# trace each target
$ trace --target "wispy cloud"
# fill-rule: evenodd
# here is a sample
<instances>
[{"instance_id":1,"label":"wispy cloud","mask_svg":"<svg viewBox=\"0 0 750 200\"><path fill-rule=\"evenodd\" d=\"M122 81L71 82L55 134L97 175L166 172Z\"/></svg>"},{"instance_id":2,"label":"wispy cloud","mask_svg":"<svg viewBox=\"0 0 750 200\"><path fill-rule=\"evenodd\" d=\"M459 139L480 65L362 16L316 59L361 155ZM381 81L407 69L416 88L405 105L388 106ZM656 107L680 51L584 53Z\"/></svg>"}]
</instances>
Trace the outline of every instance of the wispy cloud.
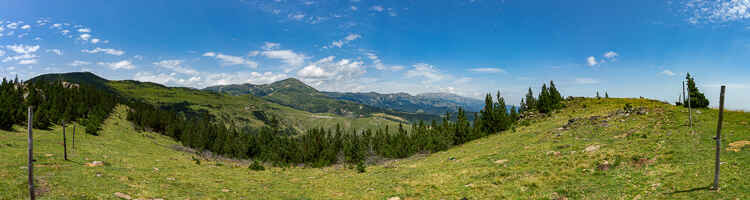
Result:
<instances>
[{"instance_id":1,"label":"wispy cloud","mask_svg":"<svg viewBox=\"0 0 750 200\"><path fill-rule=\"evenodd\" d=\"M676 74L670 70L664 70L661 72L659 73L667 76L675 76Z\"/></svg>"},{"instance_id":2,"label":"wispy cloud","mask_svg":"<svg viewBox=\"0 0 750 200\"><path fill-rule=\"evenodd\" d=\"M501 73L505 74L508 73L504 70L500 68L473 68L468 70L474 72L489 73Z\"/></svg>"},{"instance_id":3,"label":"wispy cloud","mask_svg":"<svg viewBox=\"0 0 750 200\"><path fill-rule=\"evenodd\" d=\"M259 66L256 62L248 60L242 57L235 56L212 52L207 52L203 54L203 56L208 57L213 57L221 61L221 64L226 66L235 65L244 65L251 68L256 68Z\"/></svg>"},{"instance_id":4,"label":"wispy cloud","mask_svg":"<svg viewBox=\"0 0 750 200\"><path fill-rule=\"evenodd\" d=\"M110 48L101 48L97 47L97 48L91 50L87 50L85 49L80 51L82 52L92 54L100 53L104 53L117 56L120 56L126 53L124 51Z\"/></svg>"},{"instance_id":5,"label":"wispy cloud","mask_svg":"<svg viewBox=\"0 0 750 200\"><path fill-rule=\"evenodd\" d=\"M184 66L183 67L184 60L160 60L162 61L151 63L156 66L172 70L175 72L184 74L193 75L198 75L198 71L194 69Z\"/></svg>"},{"instance_id":6,"label":"wispy cloud","mask_svg":"<svg viewBox=\"0 0 750 200\"><path fill-rule=\"evenodd\" d=\"M50 52L55 54L58 55L63 55L62 51L59 49L47 49L46 52Z\"/></svg>"},{"instance_id":7,"label":"wispy cloud","mask_svg":"<svg viewBox=\"0 0 750 200\"><path fill-rule=\"evenodd\" d=\"M407 78L421 77L425 79L424 83L429 83L442 80L448 77L445 75L441 73L432 65L424 63L419 63L414 65L413 64L413 68L407 71L405 75Z\"/></svg>"},{"instance_id":8,"label":"wispy cloud","mask_svg":"<svg viewBox=\"0 0 750 200\"><path fill-rule=\"evenodd\" d=\"M128 60L121 60L123 61L115 62L102 62L96 63L99 65L108 67L113 70L123 69L130 70L134 69L137 67Z\"/></svg>"},{"instance_id":9,"label":"wispy cloud","mask_svg":"<svg viewBox=\"0 0 750 200\"><path fill-rule=\"evenodd\" d=\"M73 66L77 66L75 67L79 66L90 65L91 63L89 62L77 60L74 60L73 62L68 65Z\"/></svg>"},{"instance_id":10,"label":"wispy cloud","mask_svg":"<svg viewBox=\"0 0 750 200\"><path fill-rule=\"evenodd\" d=\"M694 24L721 23L750 19L750 1L746 0L689 0L682 3L682 11L688 14L687 22Z\"/></svg>"},{"instance_id":11,"label":"wispy cloud","mask_svg":"<svg viewBox=\"0 0 750 200\"><path fill-rule=\"evenodd\" d=\"M281 60L282 62L286 64L294 67L303 65L305 61L307 58L306 56L302 54L296 53L294 51L288 50L272 50L268 51L264 51L260 54L268 58Z\"/></svg>"},{"instance_id":12,"label":"wispy cloud","mask_svg":"<svg viewBox=\"0 0 750 200\"><path fill-rule=\"evenodd\" d=\"M32 45L15 44L13 45L6 45L5 47L10 50L16 53L21 54L28 54L36 52L41 47L38 45Z\"/></svg>"},{"instance_id":13,"label":"wispy cloud","mask_svg":"<svg viewBox=\"0 0 750 200\"><path fill-rule=\"evenodd\" d=\"M344 39L334 41L329 45L322 47L325 49L337 47L335 48L341 48L342 46L347 44L350 43L350 42L358 39L361 38L361 35L352 33L352 34L347 35Z\"/></svg>"}]
</instances>

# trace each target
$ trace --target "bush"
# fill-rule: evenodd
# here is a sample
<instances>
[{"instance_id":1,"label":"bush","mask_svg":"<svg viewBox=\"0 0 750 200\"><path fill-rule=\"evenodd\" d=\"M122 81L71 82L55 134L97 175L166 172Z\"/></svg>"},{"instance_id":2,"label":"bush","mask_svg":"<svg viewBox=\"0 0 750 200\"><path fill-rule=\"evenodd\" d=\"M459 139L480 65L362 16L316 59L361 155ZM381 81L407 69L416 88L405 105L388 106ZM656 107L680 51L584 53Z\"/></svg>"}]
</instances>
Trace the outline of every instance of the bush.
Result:
<instances>
[{"instance_id":1,"label":"bush","mask_svg":"<svg viewBox=\"0 0 750 200\"><path fill-rule=\"evenodd\" d=\"M254 160L252 164L249 166L249 170L250 169L254 171L262 171L266 169L264 167L259 161L255 160Z\"/></svg>"}]
</instances>

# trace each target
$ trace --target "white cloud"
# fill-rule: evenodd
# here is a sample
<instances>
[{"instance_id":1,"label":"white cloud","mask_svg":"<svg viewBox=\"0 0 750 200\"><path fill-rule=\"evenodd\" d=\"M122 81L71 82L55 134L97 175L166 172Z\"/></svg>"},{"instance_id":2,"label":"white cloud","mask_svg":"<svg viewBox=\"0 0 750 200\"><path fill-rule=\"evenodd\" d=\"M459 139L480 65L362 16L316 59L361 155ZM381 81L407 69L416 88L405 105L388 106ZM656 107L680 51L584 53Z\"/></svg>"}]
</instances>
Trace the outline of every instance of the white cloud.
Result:
<instances>
[{"instance_id":1,"label":"white cloud","mask_svg":"<svg viewBox=\"0 0 750 200\"><path fill-rule=\"evenodd\" d=\"M587 64L590 66L594 66L598 64L595 57L593 56L591 56L587 58Z\"/></svg>"},{"instance_id":2,"label":"white cloud","mask_svg":"<svg viewBox=\"0 0 750 200\"><path fill-rule=\"evenodd\" d=\"M5 51L1 50L0 51L0 56L4 56L5 55Z\"/></svg>"},{"instance_id":3,"label":"white cloud","mask_svg":"<svg viewBox=\"0 0 750 200\"><path fill-rule=\"evenodd\" d=\"M131 70L136 68L137 67L130 62L131 61L125 60L121 60L123 61L115 62L100 62L96 64L104 66L111 68L109 69L115 70L122 69Z\"/></svg>"},{"instance_id":4,"label":"white cloud","mask_svg":"<svg viewBox=\"0 0 750 200\"><path fill-rule=\"evenodd\" d=\"M279 43L265 42L264 46L260 47L264 50L274 50L279 48L280 46L280 44Z\"/></svg>"},{"instance_id":5,"label":"white cloud","mask_svg":"<svg viewBox=\"0 0 750 200\"><path fill-rule=\"evenodd\" d=\"M745 20L750 19L750 1L746 0L713 0L709 1L705 0L689 0L683 2L683 6L682 11L689 15L687 21L693 24L722 23Z\"/></svg>"},{"instance_id":6,"label":"white cloud","mask_svg":"<svg viewBox=\"0 0 750 200\"><path fill-rule=\"evenodd\" d=\"M78 32L83 33L89 33L92 31L88 28L81 28L77 30Z\"/></svg>"},{"instance_id":7,"label":"white cloud","mask_svg":"<svg viewBox=\"0 0 750 200\"><path fill-rule=\"evenodd\" d=\"M59 49L47 49L46 52L50 52L55 54L58 55L63 55L62 51Z\"/></svg>"},{"instance_id":8,"label":"white cloud","mask_svg":"<svg viewBox=\"0 0 750 200\"><path fill-rule=\"evenodd\" d=\"M186 74L191 75L198 75L198 72L192 68L186 67L182 65L184 61L182 60L163 60L158 62L154 62L153 64L160 67L172 70L178 73Z\"/></svg>"},{"instance_id":9,"label":"white cloud","mask_svg":"<svg viewBox=\"0 0 750 200\"><path fill-rule=\"evenodd\" d=\"M112 55L119 56L123 55L125 52L121 50L114 49L108 48L101 48L97 47L97 48L91 50L87 50L85 49L80 51L82 52L91 54L100 53L104 53Z\"/></svg>"},{"instance_id":10,"label":"white cloud","mask_svg":"<svg viewBox=\"0 0 750 200\"><path fill-rule=\"evenodd\" d=\"M18 64L24 65L33 64L37 64L37 60L35 59L32 59L28 60L20 60Z\"/></svg>"},{"instance_id":11,"label":"white cloud","mask_svg":"<svg viewBox=\"0 0 750 200\"><path fill-rule=\"evenodd\" d=\"M224 65L228 66L231 65L243 65L247 66L251 68L257 68L258 64L256 62L248 60L242 57L228 55L220 53L211 52L207 52L202 55L208 57L213 57L221 61L223 66Z\"/></svg>"},{"instance_id":12,"label":"white cloud","mask_svg":"<svg viewBox=\"0 0 750 200\"><path fill-rule=\"evenodd\" d=\"M19 24L15 22L13 22L6 25L6 27L10 29L15 29L17 28Z\"/></svg>"},{"instance_id":13,"label":"white cloud","mask_svg":"<svg viewBox=\"0 0 750 200\"><path fill-rule=\"evenodd\" d=\"M81 40L88 41L91 36L90 34L81 34L79 37Z\"/></svg>"},{"instance_id":14,"label":"white cloud","mask_svg":"<svg viewBox=\"0 0 750 200\"><path fill-rule=\"evenodd\" d=\"M403 68L405 67L396 65L397 66L386 66L386 65L382 63L382 61L375 53L369 52L364 52L364 54L367 58L371 60L376 70L384 70L399 71L405 69Z\"/></svg>"},{"instance_id":15,"label":"white cloud","mask_svg":"<svg viewBox=\"0 0 750 200\"><path fill-rule=\"evenodd\" d=\"M490 73L503 73L503 74L507 73L506 71L500 68L473 68L469 70L473 72Z\"/></svg>"},{"instance_id":16,"label":"white cloud","mask_svg":"<svg viewBox=\"0 0 750 200\"><path fill-rule=\"evenodd\" d=\"M350 42L358 39L361 38L361 35L357 34L348 34L344 39L340 40L333 41L331 44L323 47L324 49L331 48L335 47L340 48L344 45L349 43Z\"/></svg>"},{"instance_id":17,"label":"white cloud","mask_svg":"<svg viewBox=\"0 0 750 200\"><path fill-rule=\"evenodd\" d=\"M672 76L676 75L675 73L670 70L665 70L660 73L667 76Z\"/></svg>"},{"instance_id":18,"label":"white cloud","mask_svg":"<svg viewBox=\"0 0 750 200\"><path fill-rule=\"evenodd\" d=\"M40 47L39 45L33 45L35 46L19 44L14 44L16 45L7 45L5 46L6 48L19 54L27 54L36 52Z\"/></svg>"},{"instance_id":19,"label":"white cloud","mask_svg":"<svg viewBox=\"0 0 750 200\"><path fill-rule=\"evenodd\" d=\"M300 20L304 19L305 15L306 14L297 13L299 14L290 14L289 13L288 18L296 20Z\"/></svg>"},{"instance_id":20,"label":"white cloud","mask_svg":"<svg viewBox=\"0 0 750 200\"><path fill-rule=\"evenodd\" d=\"M307 58L305 55L296 53L290 50L273 50L271 51L263 51L261 54L266 57L273 59L279 59L283 62L291 66L302 66Z\"/></svg>"},{"instance_id":21,"label":"white cloud","mask_svg":"<svg viewBox=\"0 0 750 200\"><path fill-rule=\"evenodd\" d=\"M372 6L370 9L370 10L374 10L375 11L380 12L384 11L384 8L383 7L379 5L374 5L376 6Z\"/></svg>"},{"instance_id":22,"label":"white cloud","mask_svg":"<svg viewBox=\"0 0 750 200\"><path fill-rule=\"evenodd\" d=\"M92 38L90 42L94 44L96 44L100 42L100 39L96 38Z\"/></svg>"},{"instance_id":23,"label":"white cloud","mask_svg":"<svg viewBox=\"0 0 750 200\"><path fill-rule=\"evenodd\" d=\"M20 28L22 29L29 29L32 27L29 25L25 25Z\"/></svg>"},{"instance_id":24,"label":"white cloud","mask_svg":"<svg viewBox=\"0 0 750 200\"><path fill-rule=\"evenodd\" d=\"M609 51L607 52L603 55L605 58L611 60L609 61L614 61L618 55L616 52L612 51Z\"/></svg>"},{"instance_id":25,"label":"white cloud","mask_svg":"<svg viewBox=\"0 0 750 200\"><path fill-rule=\"evenodd\" d=\"M10 56L9 56L3 59L2 62L6 62L18 60L25 60L32 59L40 57L34 54L20 54L22 55Z\"/></svg>"},{"instance_id":26,"label":"white cloud","mask_svg":"<svg viewBox=\"0 0 750 200\"><path fill-rule=\"evenodd\" d=\"M201 81L195 84L196 87L204 87L217 85L240 84L246 83L259 84L264 84L273 82L287 78L287 74L275 74L271 72L266 72L262 73L256 72L238 72L236 73L222 73L208 74L202 77Z\"/></svg>"},{"instance_id":27,"label":"white cloud","mask_svg":"<svg viewBox=\"0 0 750 200\"><path fill-rule=\"evenodd\" d=\"M73 66L77 66L90 65L91 63L89 62L77 60L75 60L70 64L68 65Z\"/></svg>"},{"instance_id":28,"label":"white cloud","mask_svg":"<svg viewBox=\"0 0 750 200\"><path fill-rule=\"evenodd\" d=\"M362 61L354 61L347 59L342 59L335 61L335 56L330 56L319 60L305 67L297 72L297 76L307 79L321 81L344 81L351 80L362 75L366 72Z\"/></svg>"},{"instance_id":29,"label":"white cloud","mask_svg":"<svg viewBox=\"0 0 750 200\"><path fill-rule=\"evenodd\" d=\"M591 78L576 78L575 81L577 84L598 84L599 82L598 80Z\"/></svg>"},{"instance_id":30,"label":"white cloud","mask_svg":"<svg viewBox=\"0 0 750 200\"><path fill-rule=\"evenodd\" d=\"M358 10L358 7L354 6L351 6L350 9L354 11Z\"/></svg>"},{"instance_id":31,"label":"white cloud","mask_svg":"<svg viewBox=\"0 0 750 200\"><path fill-rule=\"evenodd\" d=\"M259 55L260 52L258 51L252 51L248 53L248 57L254 57L258 55Z\"/></svg>"},{"instance_id":32,"label":"white cloud","mask_svg":"<svg viewBox=\"0 0 750 200\"><path fill-rule=\"evenodd\" d=\"M442 80L446 78L447 78L447 76L439 72L434 66L424 63L419 63L412 66L414 67L414 68L406 72L406 78L423 77L425 80L426 78L425 83L429 83Z\"/></svg>"}]
</instances>

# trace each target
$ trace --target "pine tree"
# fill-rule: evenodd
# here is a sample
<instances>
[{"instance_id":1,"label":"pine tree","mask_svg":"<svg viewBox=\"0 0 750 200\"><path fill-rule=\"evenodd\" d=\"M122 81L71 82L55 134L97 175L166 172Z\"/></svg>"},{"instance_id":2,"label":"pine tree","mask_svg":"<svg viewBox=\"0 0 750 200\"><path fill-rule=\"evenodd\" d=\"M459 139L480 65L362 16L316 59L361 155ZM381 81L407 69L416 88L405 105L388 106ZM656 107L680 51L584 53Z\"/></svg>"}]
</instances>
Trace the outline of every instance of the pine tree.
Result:
<instances>
[{"instance_id":1,"label":"pine tree","mask_svg":"<svg viewBox=\"0 0 750 200\"><path fill-rule=\"evenodd\" d=\"M605 90L605 99L609 99L609 96L607 92Z\"/></svg>"},{"instance_id":2,"label":"pine tree","mask_svg":"<svg viewBox=\"0 0 750 200\"><path fill-rule=\"evenodd\" d=\"M689 98L687 98L683 104L684 107L690 106L694 108L704 108L708 107L709 103L709 101L705 96L704 94L700 92L696 85L693 77L691 77L689 73L686 75L688 91ZM688 105L688 99L690 100L690 105Z\"/></svg>"},{"instance_id":3,"label":"pine tree","mask_svg":"<svg viewBox=\"0 0 750 200\"><path fill-rule=\"evenodd\" d=\"M537 106L536 103L537 102L531 88L530 89L529 87L528 92L525 97L526 103L526 109L525 107L524 111L530 111L536 109Z\"/></svg>"},{"instance_id":4,"label":"pine tree","mask_svg":"<svg viewBox=\"0 0 750 200\"><path fill-rule=\"evenodd\" d=\"M550 92L546 85L547 84L543 84L541 92L540 92L537 104L537 110L541 113L546 113L550 112L553 108L553 101L550 95Z\"/></svg>"},{"instance_id":5,"label":"pine tree","mask_svg":"<svg viewBox=\"0 0 750 200\"><path fill-rule=\"evenodd\" d=\"M598 99L602 98L601 97L599 93L599 91L596 91L596 98Z\"/></svg>"},{"instance_id":6,"label":"pine tree","mask_svg":"<svg viewBox=\"0 0 750 200\"><path fill-rule=\"evenodd\" d=\"M557 90L555 85L553 81L551 79L550 82L550 89L549 87L550 92L550 96L552 104L552 108L560 108L562 105L563 98L559 91Z\"/></svg>"}]
</instances>

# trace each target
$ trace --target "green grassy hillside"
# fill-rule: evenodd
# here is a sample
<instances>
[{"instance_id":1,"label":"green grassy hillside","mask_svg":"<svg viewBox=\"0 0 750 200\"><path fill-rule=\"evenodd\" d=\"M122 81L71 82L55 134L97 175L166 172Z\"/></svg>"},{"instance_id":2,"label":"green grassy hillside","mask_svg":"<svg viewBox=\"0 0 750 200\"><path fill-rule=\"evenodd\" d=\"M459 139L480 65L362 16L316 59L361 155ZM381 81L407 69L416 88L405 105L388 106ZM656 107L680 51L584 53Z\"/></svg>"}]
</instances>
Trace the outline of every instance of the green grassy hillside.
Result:
<instances>
[{"instance_id":1,"label":"green grassy hillside","mask_svg":"<svg viewBox=\"0 0 750 200\"><path fill-rule=\"evenodd\" d=\"M291 127L301 132L310 128L323 127L335 127L338 123L344 128L376 128L388 125L392 127L397 126L399 122L391 118L379 116L353 117L345 117L329 113L311 113L276 104L251 95L234 96L187 88L179 88L167 87L157 84L132 81L111 81L107 84L123 95L145 100L150 103L161 105L167 105L181 103L186 103L192 110L208 112L221 121L234 124L240 127L247 125L258 127L265 125L263 118L275 117L279 119L283 125Z\"/></svg>"},{"instance_id":2,"label":"green grassy hillside","mask_svg":"<svg viewBox=\"0 0 750 200\"><path fill-rule=\"evenodd\" d=\"M139 133L125 120L124 107L119 107L105 123L100 136L78 136L76 149L71 155L72 161L62 161L59 126L50 131L35 130L36 181L41 190L41 199L115 199L118 191L134 198L197 199L383 199L394 197L408 199L579 199L750 199L750 181L747 167L750 163L750 146L728 146L750 140L750 113L726 111L724 123L720 191L706 190L713 178L714 136L717 116L717 110L700 110L700 114L694 112L695 122L694 134L686 124L688 115L686 109L648 100L630 99L587 99L566 102L567 107L547 117L529 119L528 125L470 142L443 152L404 159L379 162L362 173L339 165L325 168L281 168L266 166L266 171L250 171L246 162L203 157L199 166L193 159L197 155L180 149L171 139L152 133ZM0 192L0 199L19 199L27 194L25 173L26 135L23 127L16 127L16 132L0 131ZM628 102L636 109L631 113L618 112ZM83 164L103 160L104 166L88 167Z\"/></svg>"}]
</instances>

